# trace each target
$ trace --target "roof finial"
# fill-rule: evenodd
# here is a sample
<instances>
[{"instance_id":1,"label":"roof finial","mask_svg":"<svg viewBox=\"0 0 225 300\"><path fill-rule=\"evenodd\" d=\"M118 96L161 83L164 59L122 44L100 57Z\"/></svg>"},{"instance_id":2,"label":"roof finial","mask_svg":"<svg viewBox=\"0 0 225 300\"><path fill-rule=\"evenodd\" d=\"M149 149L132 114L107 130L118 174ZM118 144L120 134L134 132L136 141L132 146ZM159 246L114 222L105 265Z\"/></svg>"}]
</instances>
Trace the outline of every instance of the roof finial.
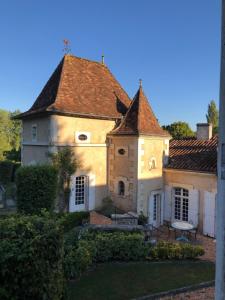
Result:
<instances>
[{"instance_id":1,"label":"roof finial","mask_svg":"<svg viewBox=\"0 0 225 300\"><path fill-rule=\"evenodd\" d=\"M63 39L64 49L63 47L63 51L66 55L67 54L71 51L70 46L70 41L67 39Z\"/></svg>"},{"instance_id":2,"label":"roof finial","mask_svg":"<svg viewBox=\"0 0 225 300\"><path fill-rule=\"evenodd\" d=\"M141 89L142 85L142 79L139 79L139 86Z\"/></svg>"},{"instance_id":3,"label":"roof finial","mask_svg":"<svg viewBox=\"0 0 225 300\"><path fill-rule=\"evenodd\" d=\"M102 64L104 65L105 64L104 61L104 55L102 55Z\"/></svg>"}]
</instances>

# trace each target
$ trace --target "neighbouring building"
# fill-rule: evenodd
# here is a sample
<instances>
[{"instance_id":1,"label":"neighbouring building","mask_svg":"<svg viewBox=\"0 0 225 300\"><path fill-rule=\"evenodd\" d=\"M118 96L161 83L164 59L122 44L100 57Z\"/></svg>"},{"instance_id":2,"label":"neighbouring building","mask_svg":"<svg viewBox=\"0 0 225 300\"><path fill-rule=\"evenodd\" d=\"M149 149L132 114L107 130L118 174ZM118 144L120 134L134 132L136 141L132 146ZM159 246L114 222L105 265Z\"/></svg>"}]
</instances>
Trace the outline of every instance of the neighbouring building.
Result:
<instances>
[{"instance_id":1,"label":"neighbouring building","mask_svg":"<svg viewBox=\"0 0 225 300\"><path fill-rule=\"evenodd\" d=\"M140 85L138 90L132 101L104 63L95 62L70 55L65 55L30 109L17 117L23 120L22 154L22 164L27 165L48 162L48 152L55 152L62 147L69 146L73 148L76 156L82 166L74 175L71 182L70 211L91 210L101 207L102 199L110 195L116 206L126 211L143 212L154 226L159 226L165 220L176 220L191 221L205 233L214 236L214 231L207 228L208 218L214 222L212 209L215 205L216 185L216 170L217 142L216 138L209 138L210 126L199 123L197 139L170 142L171 136L161 128Z\"/></svg>"}]
</instances>

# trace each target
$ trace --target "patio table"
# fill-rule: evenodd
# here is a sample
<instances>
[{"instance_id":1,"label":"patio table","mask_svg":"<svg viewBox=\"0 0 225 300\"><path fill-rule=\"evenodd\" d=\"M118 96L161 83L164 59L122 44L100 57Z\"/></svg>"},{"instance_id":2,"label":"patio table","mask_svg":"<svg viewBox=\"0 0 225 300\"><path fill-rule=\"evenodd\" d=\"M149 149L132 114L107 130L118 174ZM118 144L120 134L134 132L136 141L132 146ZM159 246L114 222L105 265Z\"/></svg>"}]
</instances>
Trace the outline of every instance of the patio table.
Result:
<instances>
[{"instance_id":1,"label":"patio table","mask_svg":"<svg viewBox=\"0 0 225 300\"><path fill-rule=\"evenodd\" d=\"M177 221L179 222L173 222L171 225L173 228L179 230L183 232L188 232L190 230L194 229L194 225L187 222ZM189 242L188 238L183 234L184 235L182 235L175 240Z\"/></svg>"}]
</instances>

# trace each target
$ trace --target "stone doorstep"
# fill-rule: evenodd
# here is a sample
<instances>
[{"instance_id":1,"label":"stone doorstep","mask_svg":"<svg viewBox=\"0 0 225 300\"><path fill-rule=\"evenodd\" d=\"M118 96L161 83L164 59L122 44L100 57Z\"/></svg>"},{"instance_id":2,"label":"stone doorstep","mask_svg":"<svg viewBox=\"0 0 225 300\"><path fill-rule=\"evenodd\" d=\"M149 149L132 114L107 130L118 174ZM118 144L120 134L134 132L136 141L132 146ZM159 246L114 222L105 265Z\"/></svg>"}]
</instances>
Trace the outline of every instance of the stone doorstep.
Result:
<instances>
[{"instance_id":1,"label":"stone doorstep","mask_svg":"<svg viewBox=\"0 0 225 300\"><path fill-rule=\"evenodd\" d=\"M133 300L145 300L162 299L168 296L173 296L184 293L199 290L205 288L211 287L215 285L215 281L214 280L212 281L205 282L198 284L196 284L168 291L157 293L147 295L136 298L130 299Z\"/></svg>"}]
</instances>

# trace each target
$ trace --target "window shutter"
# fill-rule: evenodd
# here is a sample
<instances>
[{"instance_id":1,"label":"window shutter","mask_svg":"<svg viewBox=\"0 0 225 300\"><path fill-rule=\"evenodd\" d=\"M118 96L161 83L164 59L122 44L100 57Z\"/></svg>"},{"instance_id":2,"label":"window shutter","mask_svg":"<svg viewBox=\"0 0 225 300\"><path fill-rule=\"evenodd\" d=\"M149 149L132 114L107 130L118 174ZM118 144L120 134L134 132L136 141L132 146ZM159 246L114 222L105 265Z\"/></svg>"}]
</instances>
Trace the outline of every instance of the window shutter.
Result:
<instances>
[{"instance_id":1,"label":"window shutter","mask_svg":"<svg viewBox=\"0 0 225 300\"><path fill-rule=\"evenodd\" d=\"M204 193L204 206L203 225L203 233L212 237L215 237L215 213L216 195L213 191L213 193L206 191Z\"/></svg>"},{"instance_id":2,"label":"window shutter","mask_svg":"<svg viewBox=\"0 0 225 300\"><path fill-rule=\"evenodd\" d=\"M164 215L164 206L165 198L164 193L163 191L160 195L161 203L160 207L161 213L161 224L159 225L163 225Z\"/></svg>"},{"instance_id":3,"label":"window shutter","mask_svg":"<svg viewBox=\"0 0 225 300\"><path fill-rule=\"evenodd\" d=\"M95 179L95 174L91 173L89 176L89 187L88 208L89 211L95 209L95 181L96 177Z\"/></svg>"},{"instance_id":4,"label":"window shutter","mask_svg":"<svg viewBox=\"0 0 225 300\"><path fill-rule=\"evenodd\" d=\"M153 216L154 212L154 199L152 194L149 199L150 199L149 204L149 224L155 225L154 224Z\"/></svg>"},{"instance_id":5,"label":"window shutter","mask_svg":"<svg viewBox=\"0 0 225 300\"><path fill-rule=\"evenodd\" d=\"M75 211L75 192L76 186L75 182L76 178L77 177L73 176L71 178L71 183L70 187L71 187L70 195L69 208L69 212L71 212Z\"/></svg>"},{"instance_id":6,"label":"window shutter","mask_svg":"<svg viewBox=\"0 0 225 300\"><path fill-rule=\"evenodd\" d=\"M165 185L164 198L164 220L170 221L171 219L172 203L172 187L167 185Z\"/></svg>"},{"instance_id":7,"label":"window shutter","mask_svg":"<svg viewBox=\"0 0 225 300\"><path fill-rule=\"evenodd\" d=\"M189 207L188 218L189 222L193 224L196 228L197 227L199 222L198 223L199 215L199 191L196 189L192 189L190 190L189 191Z\"/></svg>"}]
</instances>

